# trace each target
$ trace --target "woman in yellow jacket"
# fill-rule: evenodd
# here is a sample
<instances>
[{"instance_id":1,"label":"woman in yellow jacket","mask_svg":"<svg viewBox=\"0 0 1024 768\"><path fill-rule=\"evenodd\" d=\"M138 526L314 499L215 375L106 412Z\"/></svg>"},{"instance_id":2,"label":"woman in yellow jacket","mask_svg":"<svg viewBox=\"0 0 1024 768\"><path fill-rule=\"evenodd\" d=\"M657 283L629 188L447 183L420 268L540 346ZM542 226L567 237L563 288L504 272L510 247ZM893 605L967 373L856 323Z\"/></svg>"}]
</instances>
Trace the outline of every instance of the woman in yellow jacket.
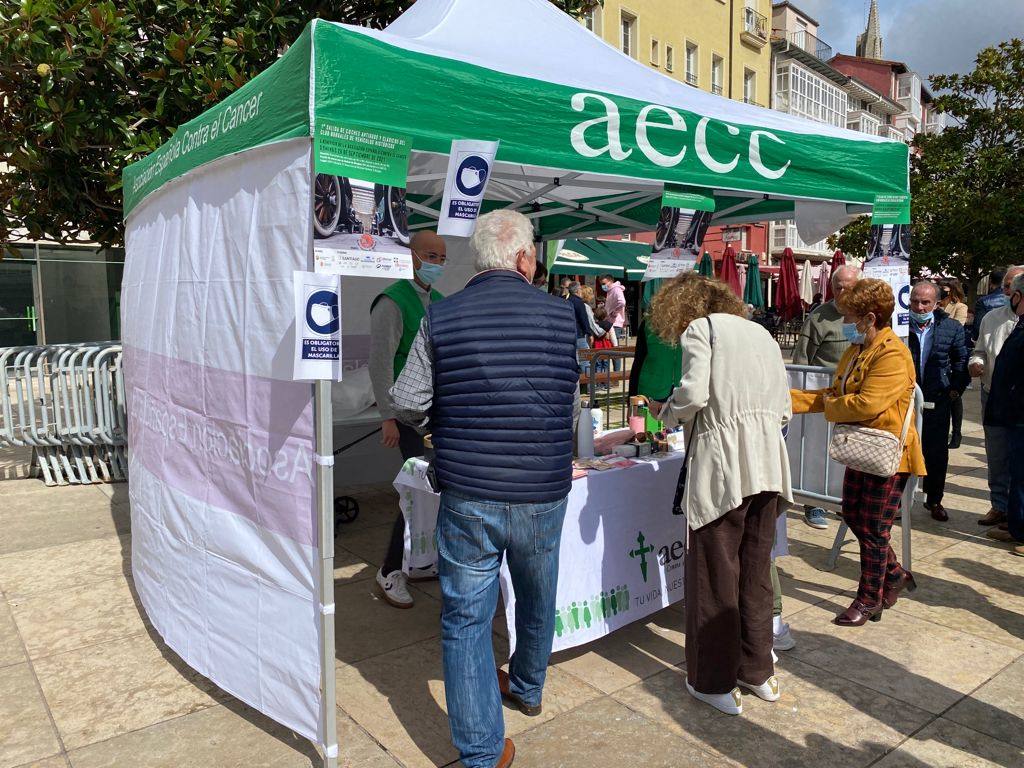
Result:
<instances>
[{"instance_id":1,"label":"woman in yellow jacket","mask_svg":"<svg viewBox=\"0 0 1024 768\"><path fill-rule=\"evenodd\" d=\"M864 278L840 296L836 304L844 316L843 332L852 344L839 362L832 387L816 391L791 390L794 414L823 412L829 423L856 424L901 435L908 409L912 407L916 372L909 349L890 328L895 303L893 293L887 281ZM857 596L849 608L834 619L840 626L861 626L869 620L879 621L883 608L891 608L902 590L917 588L912 574L901 567L890 545L890 533L910 473L923 477L926 472L919 437L912 420L897 473L891 477L882 477L847 468L843 482L842 517L860 543L861 572Z\"/></svg>"}]
</instances>

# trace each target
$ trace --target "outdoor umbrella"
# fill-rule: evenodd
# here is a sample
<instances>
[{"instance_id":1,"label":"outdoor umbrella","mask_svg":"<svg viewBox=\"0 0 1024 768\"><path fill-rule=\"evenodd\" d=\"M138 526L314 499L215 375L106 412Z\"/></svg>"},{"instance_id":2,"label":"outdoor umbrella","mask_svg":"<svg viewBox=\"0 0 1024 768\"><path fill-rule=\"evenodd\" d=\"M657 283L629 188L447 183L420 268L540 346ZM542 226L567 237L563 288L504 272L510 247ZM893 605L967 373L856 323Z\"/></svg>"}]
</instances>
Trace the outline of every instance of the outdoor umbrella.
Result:
<instances>
[{"instance_id":1,"label":"outdoor umbrella","mask_svg":"<svg viewBox=\"0 0 1024 768\"><path fill-rule=\"evenodd\" d=\"M756 308L763 308L765 303L762 290L758 259L753 253L748 259L746 283L743 298L744 302Z\"/></svg>"},{"instance_id":2,"label":"outdoor umbrella","mask_svg":"<svg viewBox=\"0 0 1024 768\"><path fill-rule=\"evenodd\" d=\"M838 268L846 265L846 260L842 251L837 249L833 256L829 273L829 280L825 295L825 300L829 301L834 298L831 283L831 278L832 276Z\"/></svg>"},{"instance_id":3,"label":"outdoor umbrella","mask_svg":"<svg viewBox=\"0 0 1024 768\"><path fill-rule=\"evenodd\" d=\"M812 266L809 260L805 260L802 266L800 276L800 299L809 307L813 302L813 297L815 292L812 271Z\"/></svg>"},{"instance_id":4,"label":"outdoor umbrella","mask_svg":"<svg viewBox=\"0 0 1024 768\"><path fill-rule=\"evenodd\" d=\"M831 263L827 262L821 262L818 267L816 280L817 292L821 294L823 298L829 295L828 287L830 282Z\"/></svg>"},{"instance_id":5,"label":"outdoor umbrella","mask_svg":"<svg viewBox=\"0 0 1024 768\"><path fill-rule=\"evenodd\" d=\"M701 260L698 264L697 269L698 274L711 278L715 277L712 258L709 252L705 251L705 252Z\"/></svg>"},{"instance_id":6,"label":"outdoor umbrella","mask_svg":"<svg viewBox=\"0 0 1024 768\"><path fill-rule=\"evenodd\" d=\"M801 314L802 308L799 290L799 279L792 249L787 247L783 253L780 265L779 280L776 298L776 307L782 320L789 320Z\"/></svg>"},{"instance_id":7,"label":"outdoor umbrella","mask_svg":"<svg viewBox=\"0 0 1024 768\"><path fill-rule=\"evenodd\" d=\"M739 276L736 265L736 259L735 252L731 246L727 246L723 254L722 263L719 279L728 285L738 297L742 297L743 291L740 285Z\"/></svg>"}]
</instances>

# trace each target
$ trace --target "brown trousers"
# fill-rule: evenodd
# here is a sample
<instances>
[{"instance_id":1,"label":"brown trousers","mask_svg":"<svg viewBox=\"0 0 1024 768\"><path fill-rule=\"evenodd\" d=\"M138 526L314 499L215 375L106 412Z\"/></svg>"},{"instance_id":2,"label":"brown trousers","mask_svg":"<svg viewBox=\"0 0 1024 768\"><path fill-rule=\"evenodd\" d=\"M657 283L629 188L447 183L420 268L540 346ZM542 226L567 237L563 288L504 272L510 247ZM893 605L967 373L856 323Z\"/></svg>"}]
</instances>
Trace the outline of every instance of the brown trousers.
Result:
<instances>
[{"instance_id":1,"label":"brown trousers","mask_svg":"<svg viewBox=\"0 0 1024 768\"><path fill-rule=\"evenodd\" d=\"M689 543L685 559L686 659L688 682L698 692L710 694L728 693L739 679L757 686L773 675L772 649L773 643L772 613L773 593L769 567L774 538L779 496L777 492L767 492L744 498L742 504L717 520L689 533Z\"/></svg>"}]
</instances>

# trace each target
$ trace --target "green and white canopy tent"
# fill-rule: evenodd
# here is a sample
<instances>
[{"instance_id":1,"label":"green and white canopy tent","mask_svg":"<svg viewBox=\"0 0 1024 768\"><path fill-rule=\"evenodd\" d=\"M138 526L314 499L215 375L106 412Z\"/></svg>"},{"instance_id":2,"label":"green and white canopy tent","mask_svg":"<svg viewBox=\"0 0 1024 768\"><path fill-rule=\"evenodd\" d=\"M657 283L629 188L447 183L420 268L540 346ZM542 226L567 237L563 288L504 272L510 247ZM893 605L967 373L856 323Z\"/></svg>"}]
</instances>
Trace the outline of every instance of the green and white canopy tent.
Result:
<instances>
[{"instance_id":1,"label":"green and white canopy tent","mask_svg":"<svg viewBox=\"0 0 1024 768\"><path fill-rule=\"evenodd\" d=\"M552 275L585 275L596 276L609 274L618 279L640 280L644 273L651 254L651 245L644 243L619 240L600 240L591 238L567 240L557 253L549 270Z\"/></svg>"},{"instance_id":2,"label":"green and white canopy tent","mask_svg":"<svg viewBox=\"0 0 1024 768\"><path fill-rule=\"evenodd\" d=\"M608 46L544 0L420 0L383 32L315 20L274 65L220 103L180 128L168 142L123 172L127 254L122 303L126 374L131 415L133 570L142 601L156 629L187 662L231 693L319 744L329 765L336 762L333 660L331 406L328 387L291 381L294 310L292 272L312 269L312 138L324 123L403 137L411 147L407 184L412 227L429 226L437 216L451 142L457 138L500 141L484 207L513 207L533 219L539 240L653 230L666 183L702 188L716 197L716 223L793 217L810 242L885 199L909 195L907 146L720 98L661 75ZM344 278L341 310L347 387L365 374L368 305L383 283ZM457 289L470 268L448 269L448 290Z\"/></svg>"}]
</instances>

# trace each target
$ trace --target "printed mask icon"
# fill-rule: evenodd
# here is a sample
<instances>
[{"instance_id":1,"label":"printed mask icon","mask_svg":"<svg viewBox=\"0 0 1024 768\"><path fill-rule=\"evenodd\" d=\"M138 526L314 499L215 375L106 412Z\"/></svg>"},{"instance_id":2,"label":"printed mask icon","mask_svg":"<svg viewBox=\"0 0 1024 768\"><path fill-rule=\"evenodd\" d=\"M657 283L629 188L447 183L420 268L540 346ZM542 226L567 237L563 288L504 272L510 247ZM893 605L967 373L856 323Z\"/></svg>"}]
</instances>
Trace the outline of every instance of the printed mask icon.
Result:
<instances>
[{"instance_id":1,"label":"printed mask icon","mask_svg":"<svg viewBox=\"0 0 1024 768\"><path fill-rule=\"evenodd\" d=\"M324 327L329 325L333 319L332 307L326 303L318 303L311 306L310 310L310 314L314 322L317 326Z\"/></svg>"},{"instance_id":2,"label":"printed mask icon","mask_svg":"<svg viewBox=\"0 0 1024 768\"><path fill-rule=\"evenodd\" d=\"M479 169L469 166L461 168L460 181L462 186L467 189L471 189L480 185L484 180L486 173L486 169Z\"/></svg>"}]
</instances>

